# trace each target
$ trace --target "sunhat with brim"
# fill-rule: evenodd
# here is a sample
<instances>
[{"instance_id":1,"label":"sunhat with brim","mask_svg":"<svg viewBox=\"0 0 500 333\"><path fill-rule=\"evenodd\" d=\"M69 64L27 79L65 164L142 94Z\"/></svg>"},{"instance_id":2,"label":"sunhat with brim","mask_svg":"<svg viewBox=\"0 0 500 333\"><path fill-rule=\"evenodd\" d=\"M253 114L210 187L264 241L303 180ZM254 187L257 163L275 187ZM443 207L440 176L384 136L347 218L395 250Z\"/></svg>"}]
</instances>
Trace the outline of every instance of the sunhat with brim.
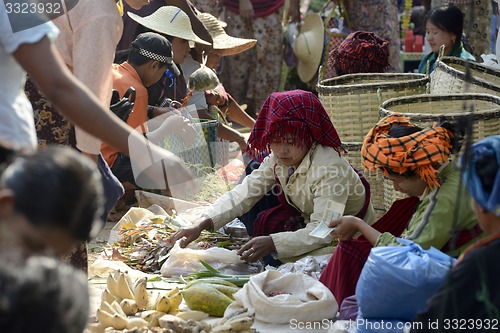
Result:
<instances>
[{"instance_id":1,"label":"sunhat with brim","mask_svg":"<svg viewBox=\"0 0 500 333\"><path fill-rule=\"evenodd\" d=\"M221 26L221 22L217 18L210 14L206 13L199 13L198 17L205 27L211 36L213 40L213 49L223 56L227 56L234 55L238 54L251 48L256 44L257 40L253 39L248 39L240 38L229 36Z\"/></svg>"},{"instance_id":2,"label":"sunhat with brim","mask_svg":"<svg viewBox=\"0 0 500 333\"><path fill-rule=\"evenodd\" d=\"M130 18L147 28L165 35L176 37L201 44L208 45L212 44L204 40L203 40L194 33L192 29L190 20L187 14L179 8L174 6L162 6L149 16L142 17L136 14L129 12L127 12Z\"/></svg>"},{"instance_id":3,"label":"sunhat with brim","mask_svg":"<svg viewBox=\"0 0 500 333\"><path fill-rule=\"evenodd\" d=\"M298 59L297 71L299 78L304 82L308 82L313 78L317 71L321 61L324 43L324 31L323 22L320 16L316 13L310 13L305 19L299 34L295 39L294 48L294 53Z\"/></svg>"}]
</instances>

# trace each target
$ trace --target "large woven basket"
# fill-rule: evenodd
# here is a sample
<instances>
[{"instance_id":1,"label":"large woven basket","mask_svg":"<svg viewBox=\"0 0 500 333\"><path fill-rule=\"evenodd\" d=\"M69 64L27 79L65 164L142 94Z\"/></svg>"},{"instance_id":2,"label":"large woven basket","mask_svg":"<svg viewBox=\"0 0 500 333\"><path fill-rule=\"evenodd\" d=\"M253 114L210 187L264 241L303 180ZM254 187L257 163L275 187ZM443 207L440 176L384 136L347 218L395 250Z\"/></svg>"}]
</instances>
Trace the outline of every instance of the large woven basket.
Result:
<instances>
[{"instance_id":1,"label":"large woven basket","mask_svg":"<svg viewBox=\"0 0 500 333\"><path fill-rule=\"evenodd\" d=\"M430 94L448 94L468 92L469 93L485 93L500 96L500 71L487 66L472 62L468 62L464 59L452 57L445 57L436 61L435 68L431 75ZM471 77L468 83L466 81L466 66L469 66Z\"/></svg>"},{"instance_id":2,"label":"large woven basket","mask_svg":"<svg viewBox=\"0 0 500 333\"><path fill-rule=\"evenodd\" d=\"M383 117L397 113L401 113L411 119L409 121L421 127L431 127L433 123L445 120L448 121L456 121L465 117L470 117L473 121L473 127L472 140L477 141L491 135L495 135L500 133L500 97L487 94L448 94L438 95L424 94L412 96L395 98L383 102L380 108L380 116ZM473 108L473 112L469 111Z\"/></svg>"},{"instance_id":3,"label":"large woven basket","mask_svg":"<svg viewBox=\"0 0 500 333\"><path fill-rule=\"evenodd\" d=\"M500 98L492 95L484 94L460 94L432 95L426 94L413 96L396 98L383 102L380 108L380 116L383 117L396 113L400 113L410 118L410 122L421 127L431 127L434 123L446 120L449 121L455 121L465 117L471 117L473 121L473 127L472 140L477 141L487 136L500 133ZM406 197L401 193L395 191L393 187L392 181L384 180L384 197L386 210L388 209L394 200ZM473 106L474 113L469 112ZM464 112L464 105L468 112Z\"/></svg>"},{"instance_id":4,"label":"large woven basket","mask_svg":"<svg viewBox=\"0 0 500 333\"><path fill-rule=\"evenodd\" d=\"M391 98L426 93L428 89L428 76L421 74L385 73L371 73L369 74L349 74L322 81L317 85L318 96L330 117L342 140L348 142L362 142L366 134L379 121L379 107L381 102Z\"/></svg>"},{"instance_id":5,"label":"large woven basket","mask_svg":"<svg viewBox=\"0 0 500 333\"><path fill-rule=\"evenodd\" d=\"M376 172L364 171L361 161L361 152L362 142L343 142L343 146L347 152L344 156L349 163L359 171L357 172L362 172L370 185L371 197L371 202L378 216L381 216L387 210L385 206L384 197L383 176L381 172Z\"/></svg>"}]
</instances>

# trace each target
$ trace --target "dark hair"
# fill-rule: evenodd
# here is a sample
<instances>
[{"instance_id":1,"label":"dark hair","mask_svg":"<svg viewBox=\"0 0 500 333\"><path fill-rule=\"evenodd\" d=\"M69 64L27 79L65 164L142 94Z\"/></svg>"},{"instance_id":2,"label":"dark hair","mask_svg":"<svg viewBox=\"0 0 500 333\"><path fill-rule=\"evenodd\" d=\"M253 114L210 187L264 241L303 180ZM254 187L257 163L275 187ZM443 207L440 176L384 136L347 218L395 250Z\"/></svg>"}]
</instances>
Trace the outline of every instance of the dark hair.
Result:
<instances>
[{"instance_id":1,"label":"dark hair","mask_svg":"<svg viewBox=\"0 0 500 333\"><path fill-rule=\"evenodd\" d=\"M388 135L393 138L397 138L410 135L414 133L418 132L422 130L423 129L419 127L414 125L411 126L398 125L391 127L388 131ZM403 176L407 178L408 178L412 177L416 175L416 171L410 168L405 172L401 174L395 172L388 168L384 169L391 175L396 175Z\"/></svg>"},{"instance_id":2,"label":"dark hair","mask_svg":"<svg viewBox=\"0 0 500 333\"><path fill-rule=\"evenodd\" d=\"M457 7L453 5L449 5L448 7L438 7L430 11L426 16L425 23L430 22L438 28L450 33L454 34L457 38L457 42L461 41L462 37L463 29L464 16L461 10Z\"/></svg>"},{"instance_id":3,"label":"dark hair","mask_svg":"<svg viewBox=\"0 0 500 333\"><path fill-rule=\"evenodd\" d=\"M499 166L495 155L485 155L479 160L475 164L476 172L481 182L482 187L485 192L490 193L492 192L495 180L498 172Z\"/></svg>"},{"instance_id":4,"label":"dark hair","mask_svg":"<svg viewBox=\"0 0 500 333\"><path fill-rule=\"evenodd\" d=\"M72 236L80 240L87 240L95 236L102 227L103 222L100 217L103 211L104 199L103 190L100 175L96 166L87 158L72 148L61 146L50 146L33 155L17 159L6 168L0 179L0 187L11 189L15 196L15 210L23 215L34 225L39 226L56 227L63 230L67 230Z\"/></svg>"},{"instance_id":5,"label":"dark hair","mask_svg":"<svg viewBox=\"0 0 500 333\"><path fill-rule=\"evenodd\" d=\"M452 137L450 142L452 146L451 150L452 154L456 154L460 151L465 133L465 128L467 119L465 117L460 119L457 121L453 121L441 120L438 126L446 129L452 133Z\"/></svg>"},{"instance_id":6,"label":"dark hair","mask_svg":"<svg viewBox=\"0 0 500 333\"><path fill-rule=\"evenodd\" d=\"M81 333L85 328L88 320L89 310L89 301L88 286L86 276L72 267L53 258L33 256L20 266L2 261L0 268L0 331L14 333L36 333L40 332L49 333Z\"/></svg>"}]
</instances>

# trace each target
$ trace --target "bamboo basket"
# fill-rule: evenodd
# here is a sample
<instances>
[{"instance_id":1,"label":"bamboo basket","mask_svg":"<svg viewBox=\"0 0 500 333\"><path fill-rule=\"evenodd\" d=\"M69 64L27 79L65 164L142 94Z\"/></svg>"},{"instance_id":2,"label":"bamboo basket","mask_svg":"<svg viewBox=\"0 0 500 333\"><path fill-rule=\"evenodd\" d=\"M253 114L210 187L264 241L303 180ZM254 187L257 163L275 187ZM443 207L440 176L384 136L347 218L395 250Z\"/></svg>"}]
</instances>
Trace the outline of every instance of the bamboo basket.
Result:
<instances>
[{"instance_id":1,"label":"bamboo basket","mask_svg":"<svg viewBox=\"0 0 500 333\"><path fill-rule=\"evenodd\" d=\"M349 74L321 81L317 86L318 96L330 117L342 140L346 142L362 142L366 134L379 121L379 108L382 101L396 97L420 94L428 92L428 76L421 74L397 73L370 73L368 74Z\"/></svg>"},{"instance_id":2,"label":"bamboo basket","mask_svg":"<svg viewBox=\"0 0 500 333\"><path fill-rule=\"evenodd\" d=\"M377 172L365 171L362 165L361 160L361 152L362 142L343 142L343 146L347 153L343 156L350 164L358 170L358 172L362 172L370 185L371 198L371 202L376 212L377 216L381 216L388 209L385 207L384 196L384 188L383 183L384 179L381 172Z\"/></svg>"},{"instance_id":3,"label":"bamboo basket","mask_svg":"<svg viewBox=\"0 0 500 333\"><path fill-rule=\"evenodd\" d=\"M446 120L449 121L457 121L466 117L471 117L473 122L472 140L476 142L481 139L491 135L495 135L500 133L500 98L489 94L457 94L435 95L423 95L395 98L383 102L380 108L380 116L383 117L396 113L400 113L410 118L410 122L420 127L431 127L434 123ZM385 208L388 209L394 200L405 197L405 195L394 190L392 181L384 180L384 192ZM464 108L469 111L464 113ZM473 112L469 112L473 106Z\"/></svg>"},{"instance_id":4,"label":"bamboo basket","mask_svg":"<svg viewBox=\"0 0 500 333\"><path fill-rule=\"evenodd\" d=\"M462 93L466 92L471 93L485 93L500 96L500 71L493 68L459 58L451 57L444 57L436 61L434 72L430 76L430 94L447 94ZM471 77L468 83L466 80L466 66L469 66Z\"/></svg>"},{"instance_id":5,"label":"bamboo basket","mask_svg":"<svg viewBox=\"0 0 500 333\"><path fill-rule=\"evenodd\" d=\"M383 117L397 113L401 113L411 119L409 121L421 127L430 127L436 122L445 120L450 121L457 121L466 117L471 117L473 122L473 127L472 138L474 142L491 135L495 135L500 133L500 97L487 94L469 94L451 94L435 95L427 94L396 98L384 101L380 108L380 116ZM472 108L473 112L469 112Z\"/></svg>"}]
</instances>

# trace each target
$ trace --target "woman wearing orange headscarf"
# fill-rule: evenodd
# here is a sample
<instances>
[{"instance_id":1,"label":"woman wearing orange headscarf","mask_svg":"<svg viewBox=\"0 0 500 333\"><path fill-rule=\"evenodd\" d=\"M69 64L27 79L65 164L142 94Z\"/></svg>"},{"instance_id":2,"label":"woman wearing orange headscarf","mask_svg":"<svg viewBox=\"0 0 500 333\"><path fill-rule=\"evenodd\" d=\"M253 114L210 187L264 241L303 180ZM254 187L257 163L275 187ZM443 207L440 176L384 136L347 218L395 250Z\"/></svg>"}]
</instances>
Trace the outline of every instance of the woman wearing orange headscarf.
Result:
<instances>
[{"instance_id":1,"label":"woman wearing orange headscarf","mask_svg":"<svg viewBox=\"0 0 500 333\"><path fill-rule=\"evenodd\" d=\"M387 213L371 226L361 224L362 220L353 216L345 216L329 223L337 228L331 233L341 241L320 279L334 294L339 305L346 298L354 294L357 281L372 246L381 246L400 245L395 238L399 237L414 241L425 248L434 247L454 256L458 255L469 243L481 233L477 220L469 203L469 198L460 184L460 173L454 162L450 160L452 152L458 146L459 136L445 125L427 129L422 129L410 123L407 117L393 115L382 119L367 135L362 146L362 162L365 168L373 171L382 170L387 178L393 181L395 189L410 196L395 202ZM451 239L451 231L457 231L460 237ZM360 237L352 238L357 231L363 233Z\"/></svg>"}]
</instances>

